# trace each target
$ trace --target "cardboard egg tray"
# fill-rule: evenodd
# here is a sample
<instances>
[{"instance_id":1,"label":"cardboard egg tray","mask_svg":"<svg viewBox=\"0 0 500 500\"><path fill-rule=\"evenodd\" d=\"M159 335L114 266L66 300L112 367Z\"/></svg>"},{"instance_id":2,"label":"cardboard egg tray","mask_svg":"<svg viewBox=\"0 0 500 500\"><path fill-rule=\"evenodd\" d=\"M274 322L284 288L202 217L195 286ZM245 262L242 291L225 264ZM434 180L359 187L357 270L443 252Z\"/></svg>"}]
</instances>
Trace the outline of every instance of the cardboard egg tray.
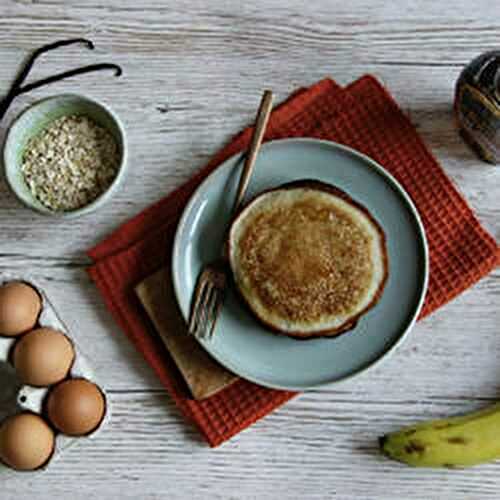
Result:
<instances>
[{"instance_id":1,"label":"cardboard egg tray","mask_svg":"<svg viewBox=\"0 0 500 500\"><path fill-rule=\"evenodd\" d=\"M104 395L106 403L106 412L100 426L90 434L82 437L72 437L56 432L54 455L40 470L46 469L55 460L59 458L64 451L77 442L85 439L92 438L105 426L110 416L109 400L90 363L77 344L64 323L59 317L54 307L42 287L33 280L25 277L0 275L0 286L11 281L21 281L33 287L40 295L42 302L42 309L35 328L42 327L49 327L65 334L73 343L75 358L67 378L83 378L96 384L101 390ZM12 350L16 342L22 335L15 337L0 337L0 425L5 418L26 411L41 415L49 423L43 414L44 401L50 389L46 387L35 387L23 384L18 377L15 370L10 361ZM19 472L8 467L0 462L0 478L8 474L18 474Z\"/></svg>"}]
</instances>

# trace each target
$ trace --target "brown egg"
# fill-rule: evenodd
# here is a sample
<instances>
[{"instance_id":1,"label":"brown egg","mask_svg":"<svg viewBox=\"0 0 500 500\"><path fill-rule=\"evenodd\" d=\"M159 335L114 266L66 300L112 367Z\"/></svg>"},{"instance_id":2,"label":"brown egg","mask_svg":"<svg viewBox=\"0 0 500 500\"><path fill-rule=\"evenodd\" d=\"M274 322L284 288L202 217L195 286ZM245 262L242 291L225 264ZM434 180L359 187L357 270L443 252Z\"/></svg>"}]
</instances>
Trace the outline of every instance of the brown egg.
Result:
<instances>
[{"instance_id":1,"label":"brown egg","mask_svg":"<svg viewBox=\"0 0 500 500\"><path fill-rule=\"evenodd\" d=\"M105 400L103 395L99 388L94 384L84 379L72 379L61 383L52 389L49 394L47 402L47 410L49 418L53 425L64 434L75 436L79 436L88 434L93 431L100 425L105 413Z\"/></svg>"},{"instance_id":2,"label":"brown egg","mask_svg":"<svg viewBox=\"0 0 500 500\"><path fill-rule=\"evenodd\" d=\"M23 413L7 418L0 427L0 458L4 463L13 468L19 470L34 470L45 464L53 453L55 441L54 433L44 420L40 417L34 414L28 413Z\"/></svg>"},{"instance_id":3,"label":"brown egg","mask_svg":"<svg viewBox=\"0 0 500 500\"><path fill-rule=\"evenodd\" d=\"M41 307L41 299L37 292L27 284L19 282L10 282L0 287L0 335L9 336L16 336L30 330L35 326Z\"/></svg>"},{"instance_id":4,"label":"brown egg","mask_svg":"<svg viewBox=\"0 0 500 500\"><path fill-rule=\"evenodd\" d=\"M67 337L63 334L50 328L40 328L32 331L25 335L16 343L14 348L13 363L19 376L24 383L36 386L48 386L59 382L66 378L71 367L75 356L73 346Z\"/></svg>"}]
</instances>

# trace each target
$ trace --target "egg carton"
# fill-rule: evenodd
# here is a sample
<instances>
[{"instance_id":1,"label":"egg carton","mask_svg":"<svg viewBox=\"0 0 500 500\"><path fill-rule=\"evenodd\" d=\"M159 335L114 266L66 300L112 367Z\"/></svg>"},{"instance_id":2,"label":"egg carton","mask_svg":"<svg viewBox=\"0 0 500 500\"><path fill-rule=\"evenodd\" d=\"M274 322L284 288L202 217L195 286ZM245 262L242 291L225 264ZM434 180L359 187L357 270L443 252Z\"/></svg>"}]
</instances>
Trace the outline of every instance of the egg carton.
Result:
<instances>
[{"instance_id":1,"label":"egg carton","mask_svg":"<svg viewBox=\"0 0 500 500\"><path fill-rule=\"evenodd\" d=\"M110 406L109 399L88 359L71 335L68 328L60 318L42 286L32 279L25 276L7 275L1 274L0 279L0 286L12 281L21 281L31 286L36 290L41 298L42 306L36 327L49 327L65 334L72 342L75 353L75 358L67 378L83 378L97 385L103 393L106 403L106 411L102 421L98 428L90 434L79 437L72 437L56 432L54 453L49 461L37 471L42 471L46 469L56 460L60 458L64 451L83 440L96 437L110 419ZM23 384L18 377L10 359L13 347L19 337L0 337L0 424L8 417L26 411L42 415L44 403L50 388L46 387L41 388ZM12 474L20 473L8 467L0 462L0 479Z\"/></svg>"}]
</instances>

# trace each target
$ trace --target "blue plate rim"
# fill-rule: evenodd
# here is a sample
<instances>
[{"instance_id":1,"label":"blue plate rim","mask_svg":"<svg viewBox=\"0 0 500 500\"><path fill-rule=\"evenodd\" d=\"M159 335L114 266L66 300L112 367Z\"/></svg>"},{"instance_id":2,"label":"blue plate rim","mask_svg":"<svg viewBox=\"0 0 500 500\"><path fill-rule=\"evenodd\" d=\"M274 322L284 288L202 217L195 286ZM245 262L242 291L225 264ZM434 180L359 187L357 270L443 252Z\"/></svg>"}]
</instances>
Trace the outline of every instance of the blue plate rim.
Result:
<instances>
[{"instance_id":1,"label":"blue plate rim","mask_svg":"<svg viewBox=\"0 0 500 500\"><path fill-rule=\"evenodd\" d=\"M419 213L410 196L396 178L377 162L368 156L352 148L332 141L310 138L286 138L264 142L262 149L270 148L277 144L311 144L343 151L354 156L372 168L392 186L402 198L412 215L417 228L421 247L423 268L424 272L422 277L420 295L413 313L397 338L376 358L353 371L347 375L330 381L308 384L303 386L276 384L245 373L226 359L211 350L209 341L197 339L199 343L209 355L227 369L240 377L259 385L273 389L293 391L300 391L311 390L339 384L352 379L377 367L383 362L387 360L404 341L412 329L418 318L424 303L427 291L429 279L429 249L424 226ZM212 171L198 186L191 196L183 210L176 229L170 258L171 268L171 278L177 303L184 320L188 321L188 314L181 303L181 278L178 272L176 263L180 258L182 251L181 236L185 231L188 217L197 201L199 192L212 182L219 169L240 157L244 154L240 152L228 158Z\"/></svg>"}]
</instances>

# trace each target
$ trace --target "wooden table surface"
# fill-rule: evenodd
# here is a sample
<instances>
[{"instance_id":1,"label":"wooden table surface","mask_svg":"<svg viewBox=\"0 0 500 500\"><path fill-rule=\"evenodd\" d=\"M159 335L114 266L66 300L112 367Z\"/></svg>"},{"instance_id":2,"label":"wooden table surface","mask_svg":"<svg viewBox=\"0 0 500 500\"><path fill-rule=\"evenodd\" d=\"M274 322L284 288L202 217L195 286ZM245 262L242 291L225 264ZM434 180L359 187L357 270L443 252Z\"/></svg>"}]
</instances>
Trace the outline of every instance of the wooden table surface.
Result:
<instances>
[{"instance_id":1,"label":"wooden table surface","mask_svg":"<svg viewBox=\"0 0 500 500\"><path fill-rule=\"evenodd\" d=\"M386 84L491 233L500 241L500 168L481 163L464 144L455 130L451 108L454 82L463 65L480 52L497 47L500 37L500 3L490 0L445 2L364 0L338 1L259 0L254 2L192 1L2 0L0 7L0 93L7 89L25 55L36 46L62 38L85 36L96 42L95 53L71 47L46 55L33 76L47 75L76 65L108 61L122 64L125 74L119 81L108 74L92 75L57 84L17 100L0 126L1 140L10 121L27 105L44 96L65 92L83 92L112 106L126 125L130 150L130 171L125 185L103 210L75 221L54 221L36 215L20 206L0 179L0 272L28 273L43 283L77 340L105 377L113 408L112 421L100 436L69 451L44 474L21 474L0 485L0 499L143 499L208 498L473 499L500 498L500 462L467 470L414 470L386 460L376 452L376 436L411 422L472 410L497 400L500 392L500 269L417 326L404 345L385 364L348 383L304 394L216 450L210 450L184 420L147 365L113 322L84 270L88 262L83 252L122 222L179 185L204 164L237 131L252 119L263 88L272 87L280 101L296 88L330 75L343 85L370 71Z\"/></svg>"}]
</instances>

